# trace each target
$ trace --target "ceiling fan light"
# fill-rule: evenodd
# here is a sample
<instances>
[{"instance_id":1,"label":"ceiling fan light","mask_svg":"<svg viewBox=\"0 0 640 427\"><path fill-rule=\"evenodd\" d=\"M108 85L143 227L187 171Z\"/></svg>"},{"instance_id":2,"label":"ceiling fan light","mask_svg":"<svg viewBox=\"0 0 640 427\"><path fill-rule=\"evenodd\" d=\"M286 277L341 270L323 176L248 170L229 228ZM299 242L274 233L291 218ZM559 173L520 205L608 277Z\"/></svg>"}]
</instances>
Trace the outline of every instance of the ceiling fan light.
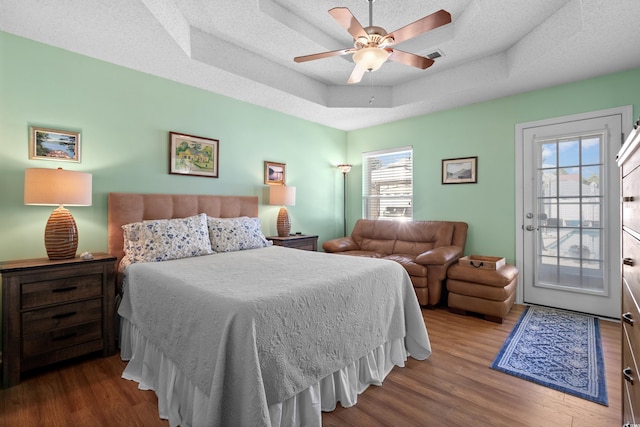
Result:
<instances>
[{"instance_id":1,"label":"ceiling fan light","mask_svg":"<svg viewBox=\"0 0 640 427\"><path fill-rule=\"evenodd\" d=\"M357 51L353 55L353 59L356 64L360 67L365 69L369 71L374 71L380 68L384 62L388 59L390 53L384 49L376 47L370 47L366 48L363 48Z\"/></svg>"}]
</instances>

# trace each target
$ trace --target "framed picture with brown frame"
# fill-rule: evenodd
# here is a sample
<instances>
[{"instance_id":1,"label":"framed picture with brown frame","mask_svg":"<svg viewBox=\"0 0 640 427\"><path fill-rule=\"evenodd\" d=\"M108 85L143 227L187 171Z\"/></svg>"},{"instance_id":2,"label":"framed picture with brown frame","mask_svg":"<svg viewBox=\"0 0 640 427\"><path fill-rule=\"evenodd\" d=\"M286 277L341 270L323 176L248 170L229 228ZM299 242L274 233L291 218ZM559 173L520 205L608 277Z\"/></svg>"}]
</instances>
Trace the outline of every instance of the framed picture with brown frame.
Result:
<instances>
[{"instance_id":1,"label":"framed picture with brown frame","mask_svg":"<svg viewBox=\"0 0 640 427\"><path fill-rule=\"evenodd\" d=\"M445 159L442 160L442 184L454 184L477 183L477 156L472 157Z\"/></svg>"},{"instance_id":2,"label":"framed picture with brown frame","mask_svg":"<svg viewBox=\"0 0 640 427\"><path fill-rule=\"evenodd\" d=\"M29 151L29 159L37 159L76 162L81 161L81 133L72 131L30 126Z\"/></svg>"},{"instance_id":3,"label":"framed picture with brown frame","mask_svg":"<svg viewBox=\"0 0 640 427\"><path fill-rule=\"evenodd\" d=\"M264 183L268 185L285 185L286 181L286 164L268 161L264 161Z\"/></svg>"},{"instance_id":4,"label":"framed picture with brown frame","mask_svg":"<svg viewBox=\"0 0 640 427\"><path fill-rule=\"evenodd\" d=\"M218 178L219 154L219 140L175 132L170 132L170 136L169 140L170 146L170 174L200 176L214 178Z\"/></svg>"}]
</instances>

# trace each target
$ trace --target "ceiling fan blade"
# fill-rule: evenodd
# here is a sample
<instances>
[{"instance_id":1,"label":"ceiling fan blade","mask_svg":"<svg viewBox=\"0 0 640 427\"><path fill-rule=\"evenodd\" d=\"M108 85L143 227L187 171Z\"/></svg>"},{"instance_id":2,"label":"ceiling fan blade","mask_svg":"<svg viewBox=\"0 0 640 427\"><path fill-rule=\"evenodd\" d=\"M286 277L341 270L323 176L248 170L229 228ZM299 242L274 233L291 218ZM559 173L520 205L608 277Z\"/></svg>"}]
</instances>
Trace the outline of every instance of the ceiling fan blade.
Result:
<instances>
[{"instance_id":1,"label":"ceiling fan blade","mask_svg":"<svg viewBox=\"0 0 640 427\"><path fill-rule=\"evenodd\" d=\"M395 49L386 49L392 51L391 55L389 56L389 60L401 63L407 65L422 69L425 69L433 65L434 61L432 59L414 54L399 50Z\"/></svg>"},{"instance_id":2,"label":"ceiling fan blade","mask_svg":"<svg viewBox=\"0 0 640 427\"><path fill-rule=\"evenodd\" d=\"M314 60L330 57L337 56L345 55L352 52L357 49L351 48L349 49L343 49L339 50L313 54L303 56L295 57L294 61L298 63Z\"/></svg>"},{"instance_id":3,"label":"ceiling fan blade","mask_svg":"<svg viewBox=\"0 0 640 427\"><path fill-rule=\"evenodd\" d=\"M344 7L337 7L329 10L329 14L336 20L338 24L348 31L352 36L355 41L360 37L368 38L367 33L359 22L353 15L348 8Z\"/></svg>"},{"instance_id":4,"label":"ceiling fan blade","mask_svg":"<svg viewBox=\"0 0 640 427\"><path fill-rule=\"evenodd\" d=\"M365 69L357 65L356 65L349 78L348 81L349 84L358 83L360 82L363 76L366 71Z\"/></svg>"},{"instance_id":5,"label":"ceiling fan blade","mask_svg":"<svg viewBox=\"0 0 640 427\"><path fill-rule=\"evenodd\" d=\"M434 29L447 24L451 22L451 17L450 13L444 10L440 10L434 13L416 21L390 33L388 37L392 37L394 40L394 44L397 44Z\"/></svg>"}]
</instances>

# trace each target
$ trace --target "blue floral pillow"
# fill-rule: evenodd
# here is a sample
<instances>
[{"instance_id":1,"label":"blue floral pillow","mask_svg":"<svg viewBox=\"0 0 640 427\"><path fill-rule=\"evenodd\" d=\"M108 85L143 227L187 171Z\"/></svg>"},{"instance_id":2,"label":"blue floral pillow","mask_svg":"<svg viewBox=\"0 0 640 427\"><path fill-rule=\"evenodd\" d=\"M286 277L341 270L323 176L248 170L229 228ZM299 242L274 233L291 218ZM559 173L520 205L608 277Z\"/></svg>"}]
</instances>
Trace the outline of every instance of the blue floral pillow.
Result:
<instances>
[{"instance_id":1,"label":"blue floral pillow","mask_svg":"<svg viewBox=\"0 0 640 427\"><path fill-rule=\"evenodd\" d=\"M138 262L155 262L211 254L212 252L207 225L207 217L204 213L192 217L160 220L149 220L136 223L127 224L123 226L125 259L133 263Z\"/></svg>"},{"instance_id":2,"label":"blue floral pillow","mask_svg":"<svg viewBox=\"0 0 640 427\"><path fill-rule=\"evenodd\" d=\"M272 246L272 242L266 239L260 228L260 219L247 217L229 218L216 218L208 217L209 236L211 243L211 247L214 252L227 252Z\"/></svg>"}]
</instances>

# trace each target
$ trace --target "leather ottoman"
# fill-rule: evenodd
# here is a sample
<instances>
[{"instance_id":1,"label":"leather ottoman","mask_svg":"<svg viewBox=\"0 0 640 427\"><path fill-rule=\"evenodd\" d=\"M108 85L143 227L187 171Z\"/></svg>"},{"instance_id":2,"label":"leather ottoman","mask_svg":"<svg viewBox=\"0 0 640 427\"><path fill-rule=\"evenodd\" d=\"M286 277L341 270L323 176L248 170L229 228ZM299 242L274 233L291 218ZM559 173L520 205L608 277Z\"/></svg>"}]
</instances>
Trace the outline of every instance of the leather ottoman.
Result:
<instances>
[{"instance_id":1,"label":"leather ottoman","mask_svg":"<svg viewBox=\"0 0 640 427\"><path fill-rule=\"evenodd\" d=\"M501 323L509 312L514 303L517 284L518 270L515 266L507 264L496 270L492 270L463 266L459 264L454 264L447 271L448 308L452 312L465 315L469 312L482 314L485 320Z\"/></svg>"}]
</instances>

